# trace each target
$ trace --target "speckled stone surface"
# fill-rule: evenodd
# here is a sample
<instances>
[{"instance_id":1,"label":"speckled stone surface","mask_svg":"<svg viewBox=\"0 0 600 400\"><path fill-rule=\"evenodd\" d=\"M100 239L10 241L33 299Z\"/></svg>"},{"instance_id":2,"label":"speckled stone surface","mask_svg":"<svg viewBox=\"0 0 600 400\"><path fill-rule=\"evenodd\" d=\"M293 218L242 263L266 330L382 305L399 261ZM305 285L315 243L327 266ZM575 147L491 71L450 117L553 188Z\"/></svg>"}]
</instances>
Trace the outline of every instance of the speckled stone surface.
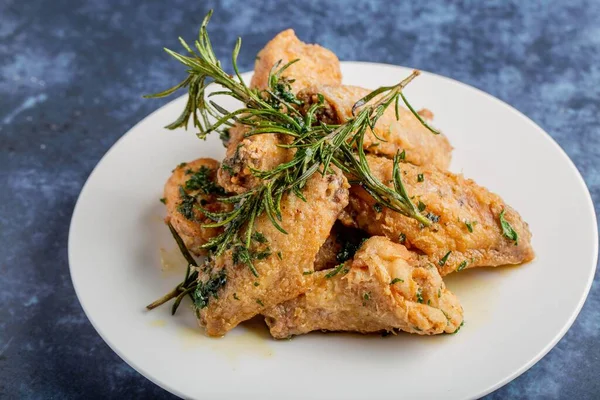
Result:
<instances>
[{"instance_id":1,"label":"speckled stone surface","mask_svg":"<svg viewBox=\"0 0 600 400\"><path fill-rule=\"evenodd\" d=\"M472 2L451 5L447 2L375 1L346 2L250 0L218 2L194 1L144 2L0 0L0 274L0 398L51 399L78 398L173 398L121 361L94 331L79 305L70 280L67 258L68 225L79 191L96 163L117 139L142 118L167 101L142 101L141 95L180 81L182 68L164 55L162 46L178 47L177 35L192 37L207 9L216 8L211 28L217 55L227 60L237 35L243 35L244 43L239 59L243 71L252 68L254 56L266 41L284 28L293 27L303 40L320 43L336 52L342 60L369 60L410 66L448 76L484 90L516 107L543 127L567 152L584 176L598 209L600 194L600 2L583 0ZM522 376L489 396L493 399L516 398L546 399L551 398L591 399L600 397L600 286L597 281L576 323L554 350Z\"/></svg>"}]
</instances>

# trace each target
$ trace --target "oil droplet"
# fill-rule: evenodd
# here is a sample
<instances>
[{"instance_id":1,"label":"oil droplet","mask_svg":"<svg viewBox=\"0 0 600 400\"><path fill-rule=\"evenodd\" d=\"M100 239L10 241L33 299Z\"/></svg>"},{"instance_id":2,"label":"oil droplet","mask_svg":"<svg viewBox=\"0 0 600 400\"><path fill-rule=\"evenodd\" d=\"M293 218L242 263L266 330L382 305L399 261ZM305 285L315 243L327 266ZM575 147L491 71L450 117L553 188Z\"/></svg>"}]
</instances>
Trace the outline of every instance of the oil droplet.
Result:
<instances>
[{"instance_id":1,"label":"oil droplet","mask_svg":"<svg viewBox=\"0 0 600 400\"><path fill-rule=\"evenodd\" d=\"M514 266L503 266L505 267L485 268L476 268L464 270L459 273L454 273L444 277L444 281L449 289L459 298L464 310L465 326L470 328L475 327L489 320L492 316L492 312L497 296L495 296L500 281L505 278Z\"/></svg>"},{"instance_id":2,"label":"oil droplet","mask_svg":"<svg viewBox=\"0 0 600 400\"><path fill-rule=\"evenodd\" d=\"M187 262L177 247L175 247L169 250L163 249L165 248L160 248L160 252L161 268L163 273L163 277L182 276L185 272L187 266Z\"/></svg>"},{"instance_id":3,"label":"oil droplet","mask_svg":"<svg viewBox=\"0 0 600 400\"><path fill-rule=\"evenodd\" d=\"M156 319L158 320L153 320L149 322L149 325L155 327L163 327L167 325L166 321L161 319Z\"/></svg>"},{"instance_id":4,"label":"oil droplet","mask_svg":"<svg viewBox=\"0 0 600 400\"><path fill-rule=\"evenodd\" d=\"M273 350L269 345L273 339L272 339L264 322L262 317L258 316L241 324L225 336L220 338L215 338L209 337L203 332L201 328L182 327L180 331L183 345L186 350L190 350L202 347L209 349L228 358L232 363L236 363L240 358L249 356L254 357L268 358L273 356Z\"/></svg>"}]
</instances>

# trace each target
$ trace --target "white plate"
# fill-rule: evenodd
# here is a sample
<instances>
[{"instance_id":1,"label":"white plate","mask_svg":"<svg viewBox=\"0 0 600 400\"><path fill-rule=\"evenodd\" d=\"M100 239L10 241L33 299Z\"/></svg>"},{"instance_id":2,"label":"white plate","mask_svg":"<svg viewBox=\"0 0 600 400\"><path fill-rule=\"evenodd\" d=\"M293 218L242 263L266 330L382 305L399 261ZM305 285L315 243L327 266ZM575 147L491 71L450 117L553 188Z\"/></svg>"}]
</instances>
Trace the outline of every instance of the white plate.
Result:
<instances>
[{"instance_id":1,"label":"white plate","mask_svg":"<svg viewBox=\"0 0 600 400\"><path fill-rule=\"evenodd\" d=\"M211 399L262 399L268 398L321 399L429 398L461 399L482 396L515 378L547 353L568 330L583 304L590 287L596 263L598 238L592 201L583 180L569 158L545 132L519 112L487 94L452 80L425 72L405 91L416 107L426 106L435 112L435 124L445 132L455 147L452 168L498 193L529 222L538 259L520 267L470 270L448 277L447 283L463 302L466 324L459 334L430 337L402 334L396 337L363 336L351 334L311 334L288 341L273 341L259 323L239 327L222 339L209 339L200 332L186 303L173 318L167 305L148 313L143 306L170 290L181 278L183 262L176 257L175 245L163 223L162 186L177 163L201 157L222 158L224 151L217 136L201 142L192 132L170 131L161 128L178 117L186 99L180 97L144 119L118 141L96 167L84 187L74 211L69 235L69 258L73 284L87 316L104 340L131 366L157 384L181 397ZM345 83L373 88L398 82L411 70L389 65L347 62L341 64ZM161 256L176 267L161 271Z\"/></svg>"}]
</instances>

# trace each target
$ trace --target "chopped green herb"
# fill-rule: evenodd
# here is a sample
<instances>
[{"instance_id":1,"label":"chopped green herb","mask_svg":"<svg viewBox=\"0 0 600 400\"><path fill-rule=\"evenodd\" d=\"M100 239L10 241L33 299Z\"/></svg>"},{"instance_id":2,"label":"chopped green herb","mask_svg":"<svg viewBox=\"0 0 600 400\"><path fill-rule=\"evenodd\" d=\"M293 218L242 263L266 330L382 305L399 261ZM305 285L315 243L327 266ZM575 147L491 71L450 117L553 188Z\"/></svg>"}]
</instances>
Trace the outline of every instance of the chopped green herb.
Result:
<instances>
[{"instance_id":1,"label":"chopped green herb","mask_svg":"<svg viewBox=\"0 0 600 400\"><path fill-rule=\"evenodd\" d=\"M328 279L331 278L338 274L342 269L344 267L344 263L342 263L337 266L337 267L327 274L324 277Z\"/></svg>"},{"instance_id":2,"label":"chopped green herb","mask_svg":"<svg viewBox=\"0 0 600 400\"><path fill-rule=\"evenodd\" d=\"M469 232L472 233L473 231L473 224L471 222L467 221L465 221L465 224Z\"/></svg>"},{"instance_id":3,"label":"chopped green herb","mask_svg":"<svg viewBox=\"0 0 600 400\"><path fill-rule=\"evenodd\" d=\"M501 226L503 231L503 235L509 239L514 241L516 246L518 243L518 235L517 233L504 217L505 211L506 210L502 210L499 217Z\"/></svg>"},{"instance_id":4,"label":"chopped green herb","mask_svg":"<svg viewBox=\"0 0 600 400\"><path fill-rule=\"evenodd\" d=\"M237 244L233 249L232 256L232 260L234 264L242 263L247 265L255 277L258 277L258 273L252 262L253 256L245 246Z\"/></svg>"},{"instance_id":5,"label":"chopped green herb","mask_svg":"<svg viewBox=\"0 0 600 400\"><path fill-rule=\"evenodd\" d=\"M467 264L467 263L466 259L465 261L461 262L457 268L456 271L460 271L466 268Z\"/></svg>"},{"instance_id":6,"label":"chopped green herb","mask_svg":"<svg viewBox=\"0 0 600 400\"><path fill-rule=\"evenodd\" d=\"M188 164L185 162L183 162L179 164L178 165L176 168L182 168L186 166Z\"/></svg>"},{"instance_id":7,"label":"chopped green herb","mask_svg":"<svg viewBox=\"0 0 600 400\"><path fill-rule=\"evenodd\" d=\"M191 221L195 221L195 215L193 209L196 202L195 197L188 195L180 185L179 189L181 201L178 206L177 209L185 218Z\"/></svg>"},{"instance_id":8,"label":"chopped green herb","mask_svg":"<svg viewBox=\"0 0 600 400\"><path fill-rule=\"evenodd\" d=\"M263 302L259 299L256 299L256 301L260 306L264 307L264 306Z\"/></svg>"},{"instance_id":9,"label":"chopped green herb","mask_svg":"<svg viewBox=\"0 0 600 400\"><path fill-rule=\"evenodd\" d=\"M440 216L437 215L431 212L429 212L424 216L427 218L434 223L435 223L439 222Z\"/></svg>"},{"instance_id":10,"label":"chopped green herb","mask_svg":"<svg viewBox=\"0 0 600 400\"><path fill-rule=\"evenodd\" d=\"M228 164L226 163L222 163L221 166L222 169L226 172L231 175L234 175L234 171L232 167Z\"/></svg>"},{"instance_id":11,"label":"chopped green herb","mask_svg":"<svg viewBox=\"0 0 600 400\"><path fill-rule=\"evenodd\" d=\"M424 176L421 172L421 174L418 174L417 177L417 181L419 182L423 182L424 180Z\"/></svg>"},{"instance_id":12,"label":"chopped green herb","mask_svg":"<svg viewBox=\"0 0 600 400\"><path fill-rule=\"evenodd\" d=\"M160 202L164 204L166 204L166 197L165 199L164 197L160 199Z\"/></svg>"},{"instance_id":13,"label":"chopped green herb","mask_svg":"<svg viewBox=\"0 0 600 400\"><path fill-rule=\"evenodd\" d=\"M205 282L199 282L196 287L195 291L193 293L194 304L198 309L202 309L208 306L211 297L218 298L217 291L227 283L227 277L224 269L219 272L211 277Z\"/></svg>"},{"instance_id":14,"label":"chopped green herb","mask_svg":"<svg viewBox=\"0 0 600 400\"><path fill-rule=\"evenodd\" d=\"M417 206L417 207L419 211L420 212L424 211L426 207L426 206L420 199Z\"/></svg>"},{"instance_id":15,"label":"chopped green herb","mask_svg":"<svg viewBox=\"0 0 600 400\"><path fill-rule=\"evenodd\" d=\"M234 293L233 296L234 299L239 301L240 299L237 295L237 293Z\"/></svg>"},{"instance_id":16,"label":"chopped green herb","mask_svg":"<svg viewBox=\"0 0 600 400\"><path fill-rule=\"evenodd\" d=\"M365 306L366 306L368 300L369 301L371 299L371 295L370 292L365 292L363 295L363 300L362 305Z\"/></svg>"},{"instance_id":17,"label":"chopped green herb","mask_svg":"<svg viewBox=\"0 0 600 400\"><path fill-rule=\"evenodd\" d=\"M464 320L463 320L456 330L451 334L455 334L459 332L460 330L464 325Z\"/></svg>"},{"instance_id":18,"label":"chopped green herb","mask_svg":"<svg viewBox=\"0 0 600 400\"><path fill-rule=\"evenodd\" d=\"M422 331L422 329L418 328L420 327L414 326L413 325L413 329L417 331Z\"/></svg>"},{"instance_id":19,"label":"chopped green herb","mask_svg":"<svg viewBox=\"0 0 600 400\"><path fill-rule=\"evenodd\" d=\"M284 260L283 259L281 251L279 251L278 250L277 255L280 260Z\"/></svg>"},{"instance_id":20,"label":"chopped green herb","mask_svg":"<svg viewBox=\"0 0 600 400\"><path fill-rule=\"evenodd\" d=\"M431 300L429 299L428 298L427 305L431 305Z\"/></svg>"},{"instance_id":21,"label":"chopped green herb","mask_svg":"<svg viewBox=\"0 0 600 400\"><path fill-rule=\"evenodd\" d=\"M400 233L399 238L399 240L398 240L400 244L404 244L406 240L406 235L404 233Z\"/></svg>"},{"instance_id":22,"label":"chopped green herb","mask_svg":"<svg viewBox=\"0 0 600 400\"><path fill-rule=\"evenodd\" d=\"M396 283L400 282L404 283L404 280L400 278L394 278L390 283L390 285L392 285Z\"/></svg>"},{"instance_id":23,"label":"chopped green herb","mask_svg":"<svg viewBox=\"0 0 600 400\"><path fill-rule=\"evenodd\" d=\"M269 248L266 249L259 252L256 252L252 254L252 258L259 260L262 260L268 258L271 254L271 252Z\"/></svg>"},{"instance_id":24,"label":"chopped green herb","mask_svg":"<svg viewBox=\"0 0 600 400\"><path fill-rule=\"evenodd\" d=\"M401 160L405 160L406 154L405 150L404 150L400 153L399 158Z\"/></svg>"},{"instance_id":25,"label":"chopped green herb","mask_svg":"<svg viewBox=\"0 0 600 400\"><path fill-rule=\"evenodd\" d=\"M354 257L355 254L362 244L366 239L363 238L358 242L350 240L347 241L342 244L342 247L336 256L336 260L340 263L342 263Z\"/></svg>"},{"instance_id":26,"label":"chopped green herb","mask_svg":"<svg viewBox=\"0 0 600 400\"><path fill-rule=\"evenodd\" d=\"M310 275L314 273L314 271L305 271L304 270L303 275Z\"/></svg>"},{"instance_id":27,"label":"chopped green herb","mask_svg":"<svg viewBox=\"0 0 600 400\"><path fill-rule=\"evenodd\" d=\"M206 194L217 194L221 195L225 193L224 189L215 183L214 179L211 179L211 170L205 166L201 166L199 170L191 175L191 176L186 182L184 187L188 190L199 190Z\"/></svg>"},{"instance_id":28,"label":"chopped green herb","mask_svg":"<svg viewBox=\"0 0 600 400\"><path fill-rule=\"evenodd\" d=\"M252 234L252 238L259 243L267 243L268 240L267 239L263 234L257 231L256 231Z\"/></svg>"},{"instance_id":29,"label":"chopped green herb","mask_svg":"<svg viewBox=\"0 0 600 400\"><path fill-rule=\"evenodd\" d=\"M448 258L452 252L453 251L449 251L441 258L438 263L440 266L444 266L446 263L448 259Z\"/></svg>"},{"instance_id":30,"label":"chopped green herb","mask_svg":"<svg viewBox=\"0 0 600 400\"><path fill-rule=\"evenodd\" d=\"M418 304L419 303L423 303L424 301L423 297L422 296L422 289L420 286L416 294Z\"/></svg>"},{"instance_id":31,"label":"chopped green herb","mask_svg":"<svg viewBox=\"0 0 600 400\"><path fill-rule=\"evenodd\" d=\"M377 213L381 213L382 212L382 208L381 204L377 203L375 203L373 207L374 209Z\"/></svg>"},{"instance_id":32,"label":"chopped green herb","mask_svg":"<svg viewBox=\"0 0 600 400\"><path fill-rule=\"evenodd\" d=\"M259 286L259 282L256 281L253 283L255 287Z\"/></svg>"},{"instance_id":33,"label":"chopped green herb","mask_svg":"<svg viewBox=\"0 0 600 400\"><path fill-rule=\"evenodd\" d=\"M441 286L438 290L438 298L441 298Z\"/></svg>"}]
</instances>

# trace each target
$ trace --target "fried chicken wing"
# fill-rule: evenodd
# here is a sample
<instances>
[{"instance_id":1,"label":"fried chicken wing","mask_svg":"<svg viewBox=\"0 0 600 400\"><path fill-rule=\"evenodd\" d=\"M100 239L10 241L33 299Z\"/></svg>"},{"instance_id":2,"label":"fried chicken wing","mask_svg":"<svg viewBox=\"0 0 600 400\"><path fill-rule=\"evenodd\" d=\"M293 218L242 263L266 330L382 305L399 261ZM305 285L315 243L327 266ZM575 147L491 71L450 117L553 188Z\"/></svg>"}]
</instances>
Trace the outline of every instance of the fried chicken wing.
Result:
<instances>
[{"instance_id":1,"label":"fried chicken wing","mask_svg":"<svg viewBox=\"0 0 600 400\"><path fill-rule=\"evenodd\" d=\"M458 300L445 286L437 270L433 267L419 266L415 255L402 246L382 237L373 237L364 242L352 261L339 269L315 272L314 282L309 291L296 298L273 307L264 312L272 336L280 339L317 330L338 331L354 331L363 333L400 330L425 335L455 332L463 322L463 310Z\"/></svg>"},{"instance_id":2,"label":"fried chicken wing","mask_svg":"<svg viewBox=\"0 0 600 400\"><path fill-rule=\"evenodd\" d=\"M527 223L523 221L519 214L504 202L500 197L461 175L432 168L424 168L406 164L401 164L402 177L408 193L414 197L413 202L423 209L422 213L430 218L433 223L428 227L423 227L418 221L404 216L385 207L375 207L375 200L357 185L351 188L350 205L341 219L345 224L357 226L372 235L386 236L394 241L402 243L408 248L422 253L424 261L434 264L439 270L442 276L457 270L482 266L494 266L523 263L534 259L534 252L531 246L531 235ZM391 186L393 161L388 159L369 156L368 163L374 175L383 182ZM504 235L500 216L510 224L518 236L518 240L514 241Z\"/></svg>"},{"instance_id":3,"label":"fried chicken wing","mask_svg":"<svg viewBox=\"0 0 600 400\"><path fill-rule=\"evenodd\" d=\"M312 281L312 275L303 273L313 271L315 256L326 239L338 215L348 202L348 182L339 170L333 174L323 175L317 173L310 178L303 191L306 202L292 194L284 195L281 201L282 226L289 234L284 234L275 227L266 214L262 214L255 220L255 230L260 233L262 239L252 241L251 252L255 255L254 266L257 272L256 277L238 254L236 245L212 261L210 271L200 271L200 285L208 285L216 278L226 276L226 283L219 291L216 298L210 298L206 307L199 310L200 322L206 329L207 334L211 336L223 335L238 324L281 302L297 297Z\"/></svg>"},{"instance_id":4,"label":"fried chicken wing","mask_svg":"<svg viewBox=\"0 0 600 400\"><path fill-rule=\"evenodd\" d=\"M319 83L326 84L341 84L342 77L338 58L332 51L315 44L307 44L299 40L291 28L276 35L257 55L254 72L251 82L251 88L267 89L269 73L277 62L281 61L280 68L292 60L299 59L281 75L294 80L291 84L293 94L307 86Z\"/></svg>"},{"instance_id":5,"label":"fried chicken wing","mask_svg":"<svg viewBox=\"0 0 600 400\"><path fill-rule=\"evenodd\" d=\"M175 170L164 186L164 200L167 210L166 222L170 222L181 237L188 249L197 255L204 255L205 251L200 247L213 237L221 233L222 228L206 228L201 225L214 222L207 217L198 209L197 205L201 205L205 210L212 212L228 211L231 206L217 201L217 197L224 196L225 192L216 182L216 173L220 163L210 158L201 158L190 162L180 164Z\"/></svg>"},{"instance_id":6,"label":"fried chicken wing","mask_svg":"<svg viewBox=\"0 0 600 400\"><path fill-rule=\"evenodd\" d=\"M416 165L432 165L441 169L447 169L450 163L452 148L446 136L442 134L436 135L431 132L408 110L403 107L398 107L399 119L396 119L394 107L390 106L376 123L374 131L368 130L364 140L364 149L370 153L391 158L399 151L405 151L407 161ZM304 102L303 109L307 110L313 104L319 101L318 94L323 95L325 102L325 107L319 110L318 118L325 123L334 124L339 124L343 123L352 117L352 108L357 101L369 94L371 90L355 86L322 84L306 88L299 92L298 97ZM419 112L424 119L429 119L433 116L429 110L423 110Z\"/></svg>"}]
</instances>

